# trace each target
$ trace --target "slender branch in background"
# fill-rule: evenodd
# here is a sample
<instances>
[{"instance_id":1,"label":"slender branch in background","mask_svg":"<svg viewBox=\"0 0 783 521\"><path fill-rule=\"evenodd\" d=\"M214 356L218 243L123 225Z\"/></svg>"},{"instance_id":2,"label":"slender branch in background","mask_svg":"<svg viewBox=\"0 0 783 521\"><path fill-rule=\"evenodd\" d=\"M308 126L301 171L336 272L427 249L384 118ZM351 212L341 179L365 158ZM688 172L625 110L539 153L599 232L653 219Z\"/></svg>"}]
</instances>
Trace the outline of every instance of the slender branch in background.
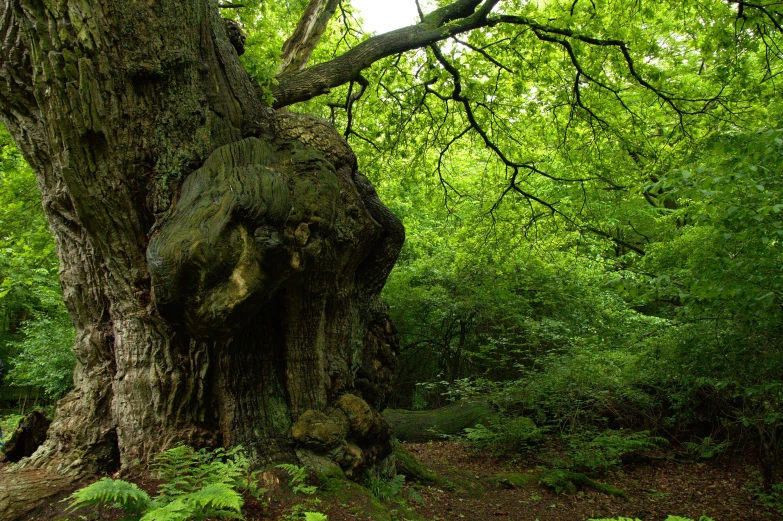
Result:
<instances>
[{"instance_id":1,"label":"slender branch in background","mask_svg":"<svg viewBox=\"0 0 783 521\"><path fill-rule=\"evenodd\" d=\"M593 227L587 226L581 228L584 230L608 239L618 245L629 249L642 256L646 255L646 253L643 249L638 246L616 237L608 233Z\"/></svg>"},{"instance_id":2,"label":"slender branch in background","mask_svg":"<svg viewBox=\"0 0 783 521\"><path fill-rule=\"evenodd\" d=\"M279 75L299 71L305 68L313 51L319 42L338 6L340 0L311 0L302 15L293 34L283 45Z\"/></svg>"},{"instance_id":3,"label":"slender branch in background","mask_svg":"<svg viewBox=\"0 0 783 521\"><path fill-rule=\"evenodd\" d=\"M221 9L238 9L246 7L244 4L223 4L218 6Z\"/></svg>"},{"instance_id":4,"label":"slender branch in background","mask_svg":"<svg viewBox=\"0 0 783 521\"><path fill-rule=\"evenodd\" d=\"M504 65L493 57L483 49L476 47L469 43L465 41L455 37L453 40L464 46L481 55L488 61L497 67L506 71L512 74L516 74L513 70L508 67Z\"/></svg>"},{"instance_id":5,"label":"slender branch in background","mask_svg":"<svg viewBox=\"0 0 783 521\"><path fill-rule=\"evenodd\" d=\"M363 96L370 84L370 83L364 76L359 75L356 80L350 83L348 92L344 103L340 105L332 103L327 104L332 111L332 118L334 121L334 109L344 109L347 113L347 122L344 136L347 140L349 136L353 134L361 137L353 131L352 127L353 123L353 104ZM361 88L356 92L354 93L354 83L358 84Z\"/></svg>"}]
</instances>

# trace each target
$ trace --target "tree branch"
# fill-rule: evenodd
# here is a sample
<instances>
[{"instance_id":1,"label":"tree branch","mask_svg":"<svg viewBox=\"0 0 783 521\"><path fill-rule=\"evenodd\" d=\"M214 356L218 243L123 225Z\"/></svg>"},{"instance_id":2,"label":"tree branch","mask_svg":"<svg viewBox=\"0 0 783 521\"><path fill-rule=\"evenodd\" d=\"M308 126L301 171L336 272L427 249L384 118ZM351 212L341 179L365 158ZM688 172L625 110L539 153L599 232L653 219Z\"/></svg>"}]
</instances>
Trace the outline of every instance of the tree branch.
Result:
<instances>
[{"instance_id":1,"label":"tree branch","mask_svg":"<svg viewBox=\"0 0 783 521\"><path fill-rule=\"evenodd\" d=\"M333 60L298 71L285 72L278 77L278 84L272 89L272 94L275 99L274 108L280 108L327 93L333 88L344 84L356 79L360 72L382 58L423 47L461 33L489 25L488 16L491 10L500 0L458 0L425 16L421 23L370 38Z\"/></svg>"},{"instance_id":2,"label":"tree branch","mask_svg":"<svg viewBox=\"0 0 783 521\"><path fill-rule=\"evenodd\" d=\"M331 18L334 14L339 4L339 0L311 0L302 15L293 34L283 45L281 62L279 74L284 74L299 71L305 67L313 51L319 42Z\"/></svg>"}]
</instances>

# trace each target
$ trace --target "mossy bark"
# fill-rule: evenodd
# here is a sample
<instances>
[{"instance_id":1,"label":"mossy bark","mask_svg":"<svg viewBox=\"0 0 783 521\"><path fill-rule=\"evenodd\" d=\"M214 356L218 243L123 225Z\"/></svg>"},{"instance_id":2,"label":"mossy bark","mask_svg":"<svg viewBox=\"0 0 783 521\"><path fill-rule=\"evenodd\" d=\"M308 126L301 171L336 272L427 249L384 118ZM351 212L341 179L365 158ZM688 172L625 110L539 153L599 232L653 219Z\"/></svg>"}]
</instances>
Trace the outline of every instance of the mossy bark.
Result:
<instances>
[{"instance_id":1,"label":"mossy bark","mask_svg":"<svg viewBox=\"0 0 783 521\"><path fill-rule=\"evenodd\" d=\"M216 5L212 0L139 2L112 0L0 0L0 117L36 173L46 213L57 242L63 295L77 331L75 389L60 402L46 444L16 470L41 469L74 477L146 463L151 454L179 442L202 446L244 444L257 461L296 457L290 426L307 410L322 410L349 391L379 409L387 396L397 350L395 330L378 295L402 245L404 233L400 222L381 204L371 185L357 170L356 157L331 126L314 118L276 113L262 106L256 87L241 66ZM0 520L10 500L0 496Z\"/></svg>"},{"instance_id":2,"label":"mossy bark","mask_svg":"<svg viewBox=\"0 0 783 521\"><path fill-rule=\"evenodd\" d=\"M391 427L394 434L400 441L420 442L441 439L445 436L460 434L465 428L473 427L486 420L497 413L496 407L484 400L464 400L445 407L432 410L420 411L413 411L398 409L386 409L382 414Z\"/></svg>"}]
</instances>

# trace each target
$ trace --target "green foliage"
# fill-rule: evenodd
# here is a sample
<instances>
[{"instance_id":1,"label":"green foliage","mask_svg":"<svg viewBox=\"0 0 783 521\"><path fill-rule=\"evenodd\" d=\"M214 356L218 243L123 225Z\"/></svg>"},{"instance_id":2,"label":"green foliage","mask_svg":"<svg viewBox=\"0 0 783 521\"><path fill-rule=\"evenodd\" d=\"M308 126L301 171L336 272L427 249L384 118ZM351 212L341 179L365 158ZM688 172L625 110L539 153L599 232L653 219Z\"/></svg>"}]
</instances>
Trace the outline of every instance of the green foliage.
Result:
<instances>
[{"instance_id":1,"label":"green foliage","mask_svg":"<svg viewBox=\"0 0 783 521\"><path fill-rule=\"evenodd\" d=\"M291 464L279 464L275 466L285 471L290 475L289 487L290 485L292 487L292 491L296 494L300 493L306 495L313 495L317 490L317 486L311 485L307 485L305 482L309 476L306 468Z\"/></svg>"},{"instance_id":2,"label":"green foliage","mask_svg":"<svg viewBox=\"0 0 783 521\"><path fill-rule=\"evenodd\" d=\"M291 512L280 517L280 521L324 521L328 519L326 515L315 510L321 503L320 499L316 498L309 498L304 501L296 504L291 507Z\"/></svg>"},{"instance_id":3,"label":"green foliage","mask_svg":"<svg viewBox=\"0 0 783 521\"><path fill-rule=\"evenodd\" d=\"M377 472L373 472L366 476L365 482L367 487L375 497L381 501L391 501L398 497L403 491L405 486L406 480L405 476L401 474L397 474L391 478L379 475Z\"/></svg>"},{"instance_id":4,"label":"green foliage","mask_svg":"<svg viewBox=\"0 0 783 521\"><path fill-rule=\"evenodd\" d=\"M754 494L765 506L774 508L783 514L783 484L775 484L770 486L767 492L760 488L751 489Z\"/></svg>"},{"instance_id":5,"label":"green foliage","mask_svg":"<svg viewBox=\"0 0 783 521\"><path fill-rule=\"evenodd\" d=\"M35 313L21 328L22 338L13 345L19 352L11 361L11 367L8 373L8 382L19 387L30 387L42 389L48 398L54 400L65 394L73 385L73 371L75 360L72 349L74 338L73 326L67 314L61 313L56 315L40 313Z\"/></svg>"},{"instance_id":6,"label":"green foliage","mask_svg":"<svg viewBox=\"0 0 783 521\"><path fill-rule=\"evenodd\" d=\"M240 446L231 450L219 449L212 452L204 450L197 451L185 445L180 445L156 456L152 466L153 471L162 482L158 489L158 495L153 499L133 483L105 478L73 493L68 499L70 503L69 509L74 510L90 505L104 504L122 509L128 515L126 519L130 521L166 521L203 520L208 518L229 519L242 519L241 511L244 501L238 490L249 490L245 476L249 475L249 463ZM257 493L261 489L249 489Z\"/></svg>"},{"instance_id":7,"label":"green foliage","mask_svg":"<svg viewBox=\"0 0 783 521\"><path fill-rule=\"evenodd\" d=\"M688 453L694 457L701 459L710 459L725 452L732 444L727 440L718 442L708 435L697 442L684 442L683 445L686 449Z\"/></svg>"},{"instance_id":8,"label":"green foliage","mask_svg":"<svg viewBox=\"0 0 783 521\"><path fill-rule=\"evenodd\" d=\"M567 449L565 459L556 459L556 466L592 473L604 473L617 468L625 461L641 455L646 451L654 449L666 440L656 437L652 437L648 431L631 432L611 430L597 433L593 432L585 432L566 436Z\"/></svg>"},{"instance_id":9,"label":"green foliage","mask_svg":"<svg viewBox=\"0 0 783 521\"><path fill-rule=\"evenodd\" d=\"M0 128L0 327L0 356L8 372L5 384L39 388L52 400L57 399L72 386L72 375L75 359L71 351L74 333L72 324L64 306L58 278L58 265L55 253L55 244L42 210L40 196L34 175L17 150L4 128Z\"/></svg>"},{"instance_id":10,"label":"green foliage","mask_svg":"<svg viewBox=\"0 0 783 521\"><path fill-rule=\"evenodd\" d=\"M198 451L187 445L179 445L161 453L155 457L150 467L153 472L163 481L159 488L159 494L162 498L173 499L185 494L194 493L207 485L222 484L234 486L245 469L249 467L249 463L240 446L229 450L221 448L211 451L204 449Z\"/></svg>"},{"instance_id":11,"label":"green foliage","mask_svg":"<svg viewBox=\"0 0 783 521\"><path fill-rule=\"evenodd\" d=\"M525 417L508 418L498 417L491 420L487 426L479 424L472 428L465 428L466 438L471 445L481 450L488 450L496 455L513 454L531 450L539 445L543 440L543 434L533 421Z\"/></svg>"},{"instance_id":12,"label":"green foliage","mask_svg":"<svg viewBox=\"0 0 783 521\"><path fill-rule=\"evenodd\" d=\"M137 485L120 480L114 480L107 477L102 479L75 492L69 496L70 503L69 510L76 510L85 506L105 504L124 510L128 515L128 519L141 519L146 513L154 508L154 504L147 493L140 489Z\"/></svg>"},{"instance_id":13,"label":"green foliage","mask_svg":"<svg viewBox=\"0 0 783 521\"><path fill-rule=\"evenodd\" d=\"M0 442L4 443L9 440L14 431L18 425L24 417L23 415L14 414L10 414L5 416L0 417L0 429L2 432L2 438L0 438Z\"/></svg>"}]
</instances>

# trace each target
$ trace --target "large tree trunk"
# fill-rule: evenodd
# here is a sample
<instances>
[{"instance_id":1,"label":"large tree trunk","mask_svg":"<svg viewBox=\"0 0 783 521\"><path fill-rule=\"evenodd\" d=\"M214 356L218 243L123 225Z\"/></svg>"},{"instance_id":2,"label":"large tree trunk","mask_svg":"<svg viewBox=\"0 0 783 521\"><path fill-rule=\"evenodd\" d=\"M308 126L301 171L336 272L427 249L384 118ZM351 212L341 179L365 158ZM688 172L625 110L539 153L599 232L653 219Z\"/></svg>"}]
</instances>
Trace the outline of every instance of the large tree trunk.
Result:
<instances>
[{"instance_id":1,"label":"large tree trunk","mask_svg":"<svg viewBox=\"0 0 783 521\"><path fill-rule=\"evenodd\" d=\"M327 124L307 117L274 113L260 104L255 88L240 65L214 1L0 0L0 116L37 174L47 216L57 240L65 300L77 330L75 388L60 404L47 441L26 466L79 474L133 466L147 461L151 454L180 441L200 446L244 444L258 462L295 457L291 427L307 410L328 410L342 394L353 393L379 409L387 395L396 351L396 335L378 295L402 245L403 229L357 170L353 152ZM347 431L368 454L383 454L371 447L383 441Z\"/></svg>"}]
</instances>

